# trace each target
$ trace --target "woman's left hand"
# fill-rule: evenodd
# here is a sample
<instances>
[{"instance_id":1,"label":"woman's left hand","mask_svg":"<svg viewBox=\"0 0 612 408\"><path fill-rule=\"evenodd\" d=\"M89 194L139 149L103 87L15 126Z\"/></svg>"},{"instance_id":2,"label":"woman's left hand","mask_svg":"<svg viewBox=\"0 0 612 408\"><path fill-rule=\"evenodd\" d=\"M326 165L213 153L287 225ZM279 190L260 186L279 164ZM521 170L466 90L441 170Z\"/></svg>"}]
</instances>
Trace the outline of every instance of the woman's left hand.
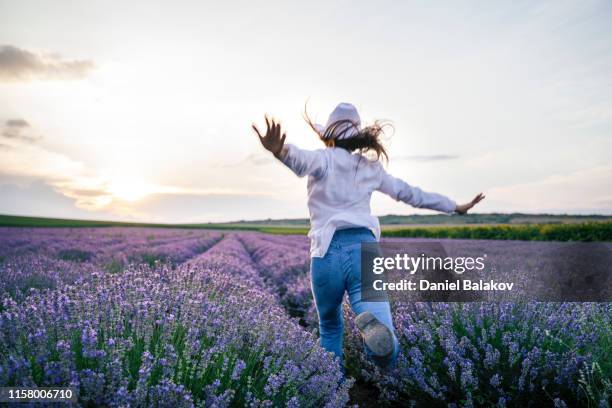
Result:
<instances>
[{"instance_id":1,"label":"woman's left hand","mask_svg":"<svg viewBox=\"0 0 612 408\"><path fill-rule=\"evenodd\" d=\"M465 214L473 207L478 203L484 199L485 197L483 193L479 193L473 200L468 203L463 204L459 205L456 206L455 212L459 214Z\"/></svg>"}]
</instances>

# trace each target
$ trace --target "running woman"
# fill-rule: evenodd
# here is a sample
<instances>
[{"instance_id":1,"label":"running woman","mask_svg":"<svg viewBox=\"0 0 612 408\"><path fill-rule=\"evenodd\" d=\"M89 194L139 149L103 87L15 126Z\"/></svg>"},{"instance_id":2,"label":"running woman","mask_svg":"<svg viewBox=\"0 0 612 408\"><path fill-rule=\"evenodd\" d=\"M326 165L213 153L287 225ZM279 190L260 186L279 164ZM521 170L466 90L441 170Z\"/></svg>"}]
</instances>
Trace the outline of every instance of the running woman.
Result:
<instances>
[{"instance_id":1,"label":"running woman","mask_svg":"<svg viewBox=\"0 0 612 408\"><path fill-rule=\"evenodd\" d=\"M361 300L360 247L361 242L377 242L380 237L379 219L371 214L370 203L372 192L379 191L416 208L425 208L447 213L465 214L485 197L482 193L466 204L457 205L454 201L441 194L427 192L387 173L380 161L389 157L381 141L385 125L379 122L362 127L358 110L350 103L340 103L331 113L325 126L317 125L305 114L307 122L326 147L315 151L304 150L290 144L285 144L286 135L276 120L265 117L267 130L264 135L253 123L253 129L264 147L299 177L308 176L307 189L311 228L308 235L311 241L311 285L319 318L320 340L322 347L336 355L343 368L343 325L342 302L346 291L352 308L357 315L355 322L362 336L366 352L380 367L393 367L399 348L392 321L389 302L367 302Z\"/></svg>"}]
</instances>

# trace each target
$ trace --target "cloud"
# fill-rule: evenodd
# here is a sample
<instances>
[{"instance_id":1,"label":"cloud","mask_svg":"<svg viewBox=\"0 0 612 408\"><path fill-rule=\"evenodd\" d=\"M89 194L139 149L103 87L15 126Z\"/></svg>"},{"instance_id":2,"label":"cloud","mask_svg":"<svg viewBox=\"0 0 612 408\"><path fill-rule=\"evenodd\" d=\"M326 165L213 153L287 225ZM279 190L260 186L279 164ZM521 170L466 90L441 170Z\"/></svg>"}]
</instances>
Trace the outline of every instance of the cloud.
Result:
<instances>
[{"instance_id":1,"label":"cloud","mask_svg":"<svg viewBox=\"0 0 612 408\"><path fill-rule=\"evenodd\" d=\"M3 180L0 174L0 196L3 198L0 201L0 213L5 214L55 217L92 218L111 218L106 214L97 214L93 216L88 211L80 209L76 207L74 201L58 192L55 189L41 181L11 180Z\"/></svg>"},{"instance_id":2,"label":"cloud","mask_svg":"<svg viewBox=\"0 0 612 408\"><path fill-rule=\"evenodd\" d=\"M28 131L32 128L29 123L23 119L8 119L5 123L1 133L0 134L4 137L8 139L20 140L30 142L35 142L41 139L41 136L37 135L33 135Z\"/></svg>"},{"instance_id":3,"label":"cloud","mask_svg":"<svg viewBox=\"0 0 612 408\"><path fill-rule=\"evenodd\" d=\"M270 154L254 153L253 153L249 155L242 161L244 162L259 166L260 165L264 165L269 164L274 162Z\"/></svg>"},{"instance_id":4,"label":"cloud","mask_svg":"<svg viewBox=\"0 0 612 408\"><path fill-rule=\"evenodd\" d=\"M30 126L28 122L23 119L10 119L6 121L6 126L17 128L21 128L28 127Z\"/></svg>"},{"instance_id":5,"label":"cloud","mask_svg":"<svg viewBox=\"0 0 612 408\"><path fill-rule=\"evenodd\" d=\"M48 150L39 144L29 143L23 143L19 145L13 145L10 151L0 150L0 175L4 175L4 179L10 181L21 179L29 181L39 181L43 183L71 200L77 208L88 210L102 208L110 202L110 195L106 188L107 182L89 169L83 163L64 154ZM8 126L9 130L15 132L19 129L28 129L28 126Z\"/></svg>"},{"instance_id":6,"label":"cloud","mask_svg":"<svg viewBox=\"0 0 612 408\"><path fill-rule=\"evenodd\" d=\"M16 214L37 214L31 210L35 205L46 207L46 198L59 205L72 217L88 213L124 219L154 219L157 215L150 208L156 208L154 203L163 201L172 208L179 208L183 199L193 204L187 212L173 215L171 211L162 214L169 220L205 220L207 216L217 219L222 218L224 206L233 201L249 209L253 200L269 203L276 199L272 195L262 191L243 190L232 188L209 188L189 187L159 184L126 175L110 175L90 167L84 163L62 153L50 150L39 144L26 143L10 146L10 150L0 149L0 197L4 192L16 196L0 204L0 212ZM29 128L27 122L13 119L11 128ZM35 198L41 195L43 190L46 192L42 201ZM234 218L239 218L239 210L231 213ZM22 201L29 201L22 206L18 204ZM44 215L57 214L44 211Z\"/></svg>"},{"instance_id":7,"label":"cloud","mask_svg":"<svg viewBox=\"0 0 612 408\"><path fill-rule=\"evenodd\" d=\"M94 67L93 61L88 60L66 60L55 54L35 53L10 45L0 46L0 81L15 82L35 80L64 80L83 79Z\"/></svg>"},{"instance_id":8,"label":"cloud","mask_svg":"<svg viewBox=\"0 0 612 408\"><path fill-rule=\"evenodd\" d=\"M208 193L203 191L194 193L155 193L134 202L115 201L110 205L95 209L82 207L76 200L43 180L3 175L0 171L0 208L0 214L89 219L184 223L207 222L219 222L261 218L261 211L277 214L280 218L304 216L302 207L296 208L296 204L283 198L268 197L246 192L237 193ZM80 193L89 194L85 191Z\"/></svg>"},{"instance_id":9,"label":"cloud","mask_svg":"<svg viewBox=\"0 0 612 408\"><path fill-rule=\"evenodd\" d=\"M260 166L269 164L274 162L274 160L270 154L262 153L251 153L245 157L241 160L236 162L230 163L215 164L213 167L218 168L228 168L239 167L247 165Z\"/></svg>"},{"instance_id":10,"label":"cloud","mask_svg":"<svg viewBox=\"0 0 612 408\"><path fill-rule=\"evenodd\" d=\"M413 161L424 162L435 161L454 160L460 157L456 155L450 155L438 154L436 155L408 155L393 157L394 160L407 161Z\"/></svg>"},{"instance_id":11,"label":"cloud","mask_svg":"<svg viewBox=\"0 0 612 408\"><path fill-rule=\"evenodd\" d=\"M252 192L244 192L237 194L208 194L203 192L199 194L153 194L144 198L138 202L132 204L133 208L139 211L141 219L164 222L223 222L250 219L261 219L263 214L275 214L274 216L279 218L292 217L303 217L305 212L305 205L298 206L288 198L282 197L263 196Z\"/></svg>"}]
</instances>

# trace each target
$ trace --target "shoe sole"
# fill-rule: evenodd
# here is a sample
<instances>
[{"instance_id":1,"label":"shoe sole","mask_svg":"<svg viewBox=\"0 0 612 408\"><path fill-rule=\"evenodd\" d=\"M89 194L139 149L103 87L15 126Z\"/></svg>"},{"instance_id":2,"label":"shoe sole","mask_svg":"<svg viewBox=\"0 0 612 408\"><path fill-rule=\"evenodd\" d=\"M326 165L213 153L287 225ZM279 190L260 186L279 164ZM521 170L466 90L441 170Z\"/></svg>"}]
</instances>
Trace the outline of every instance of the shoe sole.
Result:
<instances>
[{"instance_id":1,"label":"shoe sole","mask_svg":"<svg viewBox=\"0 0 612 408\"><path fill-rule=\"evenodd\" d=\"M385 358L390 356L393 353L394 345L393 335L390 329L382 323L370 312L363 312L356 317L355 323L361 334L365 344L368 347L375 357Z\"/></svg>"}]
</instances>

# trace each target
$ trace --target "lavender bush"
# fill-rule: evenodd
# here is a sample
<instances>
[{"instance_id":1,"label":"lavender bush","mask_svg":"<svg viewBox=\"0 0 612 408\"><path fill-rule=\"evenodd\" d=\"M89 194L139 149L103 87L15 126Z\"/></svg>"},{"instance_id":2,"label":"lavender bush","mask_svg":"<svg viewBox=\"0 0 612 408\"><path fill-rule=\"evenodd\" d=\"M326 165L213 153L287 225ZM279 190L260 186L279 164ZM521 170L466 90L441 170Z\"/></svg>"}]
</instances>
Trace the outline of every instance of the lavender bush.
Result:
<instances>
[{"instance_id":1,"label":"lavender bush","mask_svg":"<svg viewBox=\"0 0 612 408\"><path fill-rule=\"evenodd\" d=\"M610 371L609 361L611 316L609 304L547 303L469 303L465 304L429 303L394 304L394 321L401 346L397 367L389 372L380 372L363 354L356 329L352 323L352 313L345 306L345 316L348 321L349 341L347 348L354 361L360 361L352 368L361 370L360 374L377 385L385 402L440 406L483 406L487 405L504 406L587 405L604 406L608 403ZM608 386L589 396L580 382L581 371L598 361L607 364L606 373L599 369L598 385L603 386L607 378Z\"/></svg>"},{"instance_id":2,"label":"lavender bush","mask_svg":"<svg viewBox=\"0 0 612 408\"><path fill-rule=\"evenodd\" d=\"M258 269L263 277L273 286L281 298L281 302L291 315L303 319L312 305L312 297L308 272L309 268L309 250L308 241L302 236L278 236L255 233L242 233L240 238L254 260Z\"/></svg>"},{"instance_id":3,"label":"lavender bush","mask_svg":"<svg viewBox=\"0 0 612 408\"><path fill-rule=\"evenodd\" d=\"M161 232L144 229L134 229L133 234L128 228L48 229L32 229L0 228L0 254L0 277L0 294L4 293L19 299L31 289L52 289L63 283L73 283L89 279L94 271L104 270L115 273L120 272L129 263L145 263L152 266L157 262L179 263L205 251L221 239L222 234L215 232L197 232L181 230L160 230ZM9 239L14 235L14 241Z\"/></svg>"}]
</instances>

